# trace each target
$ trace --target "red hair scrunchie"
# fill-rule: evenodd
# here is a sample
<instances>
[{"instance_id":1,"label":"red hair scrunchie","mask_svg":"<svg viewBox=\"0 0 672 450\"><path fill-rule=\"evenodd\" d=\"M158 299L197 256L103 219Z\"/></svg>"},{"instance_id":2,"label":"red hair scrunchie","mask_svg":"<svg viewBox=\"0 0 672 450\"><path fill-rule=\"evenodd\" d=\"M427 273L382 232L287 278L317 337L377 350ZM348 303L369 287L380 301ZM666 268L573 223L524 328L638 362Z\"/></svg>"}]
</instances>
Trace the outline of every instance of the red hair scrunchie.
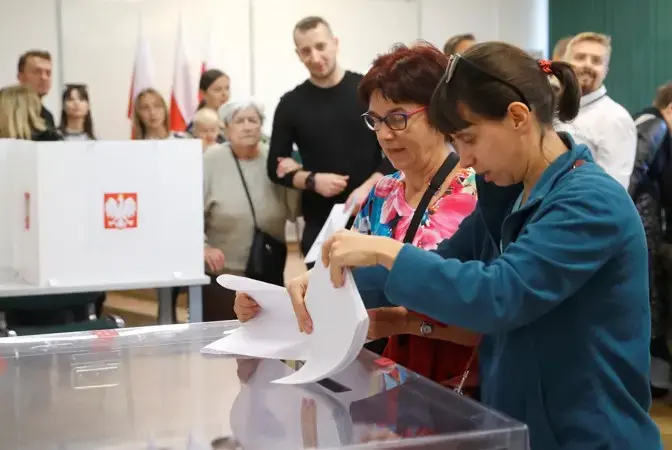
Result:
<instances>
[{"instance_id":1,"label":"red hair scrunchie","mask_svg":"<svg viewBox=\"0 0 672 450\"><path fill-rule=\"evenodd\" d=\"M552 74L551 63L551 61L544 59L540 59L542 60L538 60L538 64L541 69L544 73L548 75Z\"/></svg>"}]
</instances>

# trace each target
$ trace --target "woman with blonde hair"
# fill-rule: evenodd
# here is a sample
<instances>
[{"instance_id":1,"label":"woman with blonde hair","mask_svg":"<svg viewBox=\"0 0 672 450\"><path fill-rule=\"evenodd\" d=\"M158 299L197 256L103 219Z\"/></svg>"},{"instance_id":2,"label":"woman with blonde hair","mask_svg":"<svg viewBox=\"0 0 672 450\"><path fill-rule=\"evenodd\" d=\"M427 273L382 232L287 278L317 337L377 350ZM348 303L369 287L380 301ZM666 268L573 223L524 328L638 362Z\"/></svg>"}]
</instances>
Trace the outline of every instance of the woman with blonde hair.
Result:
<instances>
[{"instance_id":1,"label":"woman with blonde hair","mask_svg":"<svg viewBox=\"0 0 672 450\"><path fill-rule=\"evenodd\" d=\"M43 118L39 115L42 107L40 99L37 93L28 86L20 85L13 85L0 89L0 138L5 138L29 140L60 140L60 136L55 131L48 129Z\"/></svg>"},{"instance_id":2,"label":"woman with blonde hair","mask_svg":"<svg viewBox=\"0 0 672 450\"><path fill-rule=\"evenodd\" d=\"M148 88L141 91L135 99L133 107L133 139L137 140L156 139L166 139L178 137L184 137L177 133L170 132L168 106L163 96L155 88Z\"/></svg>"}]
</instances>

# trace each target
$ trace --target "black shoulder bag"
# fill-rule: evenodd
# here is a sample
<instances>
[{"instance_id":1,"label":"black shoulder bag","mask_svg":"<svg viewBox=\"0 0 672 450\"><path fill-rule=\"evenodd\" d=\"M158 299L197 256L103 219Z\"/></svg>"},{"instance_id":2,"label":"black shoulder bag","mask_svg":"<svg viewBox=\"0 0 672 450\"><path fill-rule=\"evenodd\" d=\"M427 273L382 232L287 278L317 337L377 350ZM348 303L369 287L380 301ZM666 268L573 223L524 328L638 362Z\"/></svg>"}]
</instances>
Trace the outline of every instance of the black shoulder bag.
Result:
<instances>
[{"instance_id":1,"label":"black shoulder bag","mask_svg":"<svg viewBox=\"0 0 672 450\"><path fill-rule=\"evenodd\" d=\"M284 286L284 271L287 255L287 247L285 243L278 240L261 230L258 223L254 206L243 172L237 157L232 152L248 201L251 211L255 229L245 272L246 277L281 286Z\"/></svg>"},{"instance_id":2,"label":"black shoulder bag","mask_svg":"<svg viewBox=\"0 0 672 450\"><path fill-rule=\"evenodd\" d=\"M412 243L418 230L421 221L427 209L432 198L439 190L449 175L459 162L459 158L454 152L450 152L448 156L430 182L428 187L422 197L415 211L404 238L403 243Z\"/></svg>"},{"instance_id":3,"label":"black shoulder bag","mask_svg":"<svg viewBox=\"0 0 672 450\"><path fill-rule=\"evenodd\" d=\"M427 209L432 198L439 190L449 175L459 162L459 158L454 152L450 152L447 158L432 179L429 184L415 211L403 240L404 243L412 243L419 228L422 219ZM382 338L368 343L365 347L369 350L381 355L388 342L388 338ZM408 335L399 335L399 341L400 345L406 345L408 341Z\"/></svg>"}]
</instances>

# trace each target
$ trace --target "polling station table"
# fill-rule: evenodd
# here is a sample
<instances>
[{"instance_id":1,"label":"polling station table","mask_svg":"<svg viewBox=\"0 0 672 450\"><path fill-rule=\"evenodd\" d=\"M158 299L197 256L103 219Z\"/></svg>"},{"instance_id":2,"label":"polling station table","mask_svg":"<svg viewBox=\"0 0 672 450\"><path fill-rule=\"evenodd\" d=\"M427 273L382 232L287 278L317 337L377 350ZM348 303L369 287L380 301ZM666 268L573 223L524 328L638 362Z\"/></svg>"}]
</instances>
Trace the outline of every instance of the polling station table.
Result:
<instances>
[{"instance_id":1,"label":"polling station table","mask_svg":"<svg viewBox=\"0 0 672 450\"><path fill-rule=\"evenodd\" d=\"M181 324L89 332L2 338L0 347L0 447L14 450L155 449L204 450L217 449L274 450L314 448L461 449L484 450L528 450L528 427L364 350L350 367L331 378L311 385L278 385L271 381L294 372L302 363L294 361L240 359L230 356L201 354L200 349L239 326L236 321Z\"/></svg>"},{"instance_id":2,"label":"polling station table","mask_svg":"<svg viewBox=\"0 0 672 450\"><path fill-rule=\"evenodd\" d=\"M203 321L202 290L201 286L210 282L210 278L206 276L168 281L160 281L152 282L148 281L121 283L89 284L38 286L27 283L16 275L15 271L0 268L0 297L49 295L124 290L156 288L158 295L158 302L157 323L162 324L172 324L172 309L173 309L171 292L173 287L188 287L189 321L194 322Z\"/></svg>"}]
</instances>

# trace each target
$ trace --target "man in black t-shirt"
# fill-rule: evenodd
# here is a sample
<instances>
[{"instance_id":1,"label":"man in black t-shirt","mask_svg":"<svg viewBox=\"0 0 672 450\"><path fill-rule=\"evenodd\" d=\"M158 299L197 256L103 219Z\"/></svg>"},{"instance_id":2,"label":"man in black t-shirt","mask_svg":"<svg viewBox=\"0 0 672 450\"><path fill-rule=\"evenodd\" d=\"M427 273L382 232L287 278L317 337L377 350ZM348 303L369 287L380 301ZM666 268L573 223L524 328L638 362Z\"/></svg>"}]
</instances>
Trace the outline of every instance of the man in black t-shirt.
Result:
<instances>
[{"instance_id":1,"label":"man in black t-shirt","mask_svg":"<svg viewBox=\"0 0 672 450\"><path fill-rule=\"evenodd\" d=\"M17 66L17 78L20 84L29 86L35 90L41 98L48 94L52 86L52 59L50 53L44 50L29 50L20 56ZM52 113L43 105L41 112L41 116L45 121L46 125L49 130L54 130L56 127Z\"/></svg>"},{"instance_id":2,"label":"man in black t-shirt","mask_svg":"<svg viewBox=\"0 0 672 450\"><path fill-rule=\"evenodd\" d=\"M303 190L302 208L305 226L301 242L301 251L306 254L316 239L334 204L356 201L361 204L380 177L395 170L384 157L375 136L366 126L361 116L368 108L358 99L357 88L363 75L344 70L337 62L338 40L333 34L328 23L320 17L307 17L298 22L293 31L297 55L309 72L309 78L282 97L275 111L268 162L268 174L273 182ZM301 157L302 168L290 158L295 144Z\"/></svg>"}]
</instances>

